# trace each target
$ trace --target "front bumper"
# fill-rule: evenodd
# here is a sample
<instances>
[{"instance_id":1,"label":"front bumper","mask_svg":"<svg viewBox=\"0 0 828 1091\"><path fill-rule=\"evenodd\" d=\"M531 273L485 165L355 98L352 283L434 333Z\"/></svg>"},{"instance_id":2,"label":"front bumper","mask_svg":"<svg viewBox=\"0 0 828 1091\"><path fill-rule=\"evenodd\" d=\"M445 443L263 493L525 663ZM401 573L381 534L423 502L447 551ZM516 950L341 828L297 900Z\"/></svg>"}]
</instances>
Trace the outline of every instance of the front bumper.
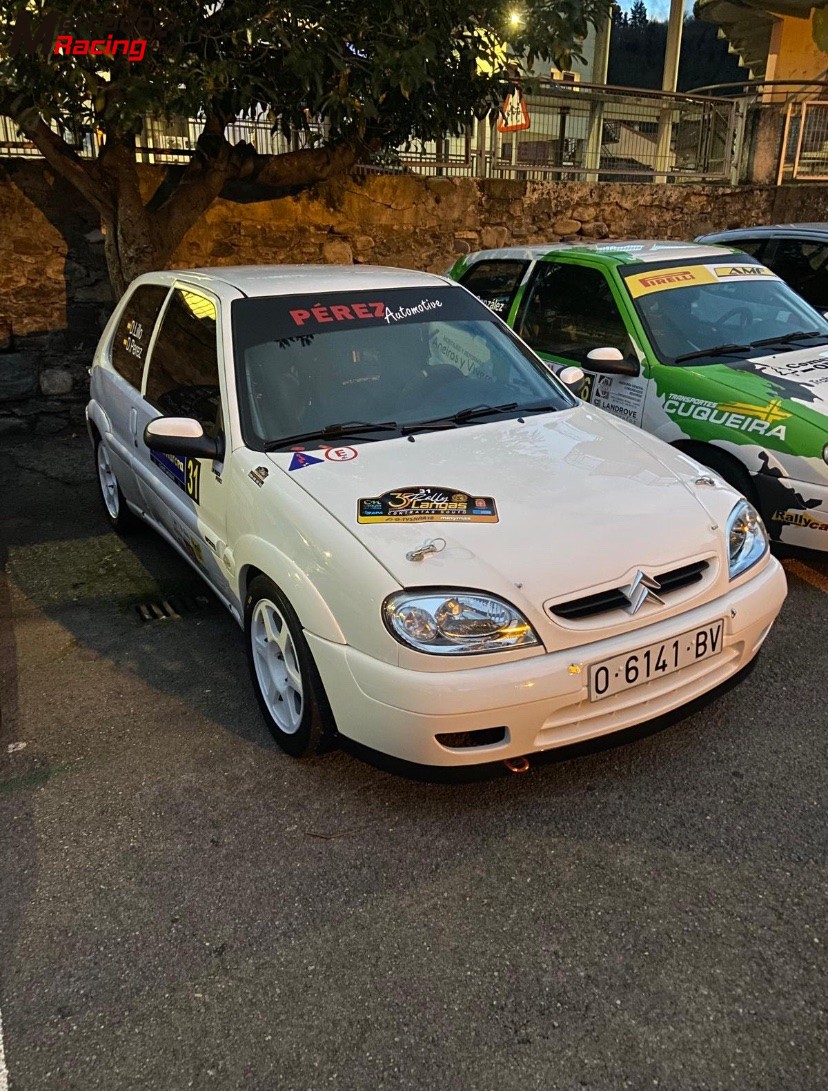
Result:
<instances>
[{"instance_id":1,"label":"front bumper","mask_svg":"<svg viewBox=\"0 0 828 1091\"><path fill-rule=\"evenodd\" d=\"M715 600L665 621L573 649L486 667L444 672L414 671L381 662L354 649L306 634L341 735L372 749L406 761L426 765L453 766L490 762L534 753L594 738L660 717L716 688L744 668L757 654L786 597L786 578L779 563L770 556L758 574ZM724 617L724 647L716 656L597 702L590 702L587 689L588 665L663 640ZM438 734L480 730L505 726L504 741L490 745L450 750L435 739ZM570 673L573 666L581 667L580 673Z\"/></svg>"}]
</instances>

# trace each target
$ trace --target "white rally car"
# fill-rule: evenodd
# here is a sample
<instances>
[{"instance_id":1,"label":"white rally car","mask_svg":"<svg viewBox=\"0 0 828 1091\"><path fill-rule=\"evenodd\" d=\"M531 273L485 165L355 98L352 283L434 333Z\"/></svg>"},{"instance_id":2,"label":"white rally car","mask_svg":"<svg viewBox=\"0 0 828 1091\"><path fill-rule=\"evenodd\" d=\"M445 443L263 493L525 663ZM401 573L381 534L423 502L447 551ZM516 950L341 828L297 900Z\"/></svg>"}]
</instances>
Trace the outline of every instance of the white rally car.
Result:
<instances>
[{"instance_id":1,"label":"white rally car","mask_svg":"<svg viewBox=\"0 0 828 1091\"><path fill-rule=\"evenodd\" d=\"M161 272L137 279L117 306L94 356L88 417L106 513L118 530L137 516L149 523L197 569L244 629L253 683L267 724L286 752L301 756L335 733L397 758L433 766L515 759L659 717L731 680L754 659L786 597L785 575L769 552L764 525L745 499L686 455L578 400L507 327L466 289L441 277L394 269L283 266Z\"/></svg>"}]
</instances>

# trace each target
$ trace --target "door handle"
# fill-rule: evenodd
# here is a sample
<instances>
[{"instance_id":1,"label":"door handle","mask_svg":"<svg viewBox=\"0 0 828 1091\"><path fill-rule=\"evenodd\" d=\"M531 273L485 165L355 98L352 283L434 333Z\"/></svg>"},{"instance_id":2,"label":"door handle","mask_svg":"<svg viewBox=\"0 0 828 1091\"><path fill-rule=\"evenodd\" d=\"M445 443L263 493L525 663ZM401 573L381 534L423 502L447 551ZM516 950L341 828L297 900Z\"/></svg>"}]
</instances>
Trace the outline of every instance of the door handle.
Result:
<instances>
[{"instance_id":1,"label":"door handle","mask_svg":"<svg viewBox=\"0 0 828 1091\"><path fill-rule=\"evenodd\" d=\"M133 438L134 446L137 447L137 407L130 407L130 428Z\"/></svg>"}]
</instances>

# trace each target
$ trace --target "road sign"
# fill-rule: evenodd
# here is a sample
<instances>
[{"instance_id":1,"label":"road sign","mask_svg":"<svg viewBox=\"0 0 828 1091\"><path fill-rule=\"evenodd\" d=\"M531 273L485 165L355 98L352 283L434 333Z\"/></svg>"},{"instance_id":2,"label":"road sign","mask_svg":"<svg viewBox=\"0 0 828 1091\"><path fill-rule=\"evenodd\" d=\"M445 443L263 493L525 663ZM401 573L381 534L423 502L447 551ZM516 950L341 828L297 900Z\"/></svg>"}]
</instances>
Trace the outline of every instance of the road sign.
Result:
<instances>
[{"instance_id":1,"label":"road sign","mask_svg":"<svg viewBox=\"0 0 828 1091\"><path fill-rule=\"evenodd\" d=\"M516 88L507 95L498 120L497 131L502 133L526 130L530 129L530 119L525 100L520 90Z\"/></svg>"}]
</instances>

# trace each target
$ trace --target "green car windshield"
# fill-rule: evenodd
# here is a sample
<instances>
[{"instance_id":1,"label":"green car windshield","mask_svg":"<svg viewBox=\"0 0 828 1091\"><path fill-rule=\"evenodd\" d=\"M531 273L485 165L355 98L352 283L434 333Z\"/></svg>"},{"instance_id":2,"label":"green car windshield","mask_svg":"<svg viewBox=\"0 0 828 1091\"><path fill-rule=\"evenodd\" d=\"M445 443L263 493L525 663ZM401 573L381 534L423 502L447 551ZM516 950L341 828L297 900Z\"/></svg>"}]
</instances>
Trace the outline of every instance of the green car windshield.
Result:
<instances>
[{"instance_id":1,"label":"green car windshield","mask_svg":"<svg viewBox=\"0 0 828 1091\"><path fill-rule=\"evenodd\" d=\"M791 335L808 334L828 339L828 321L784 283L760 266L748 267L718 263L654 269L638 265L625 268L622 273L636 309L660 361L666 364L697 364L704 354L737 355L769 355L776 351L778 340L791 342Z\"/></svg>"}]
</instances>

